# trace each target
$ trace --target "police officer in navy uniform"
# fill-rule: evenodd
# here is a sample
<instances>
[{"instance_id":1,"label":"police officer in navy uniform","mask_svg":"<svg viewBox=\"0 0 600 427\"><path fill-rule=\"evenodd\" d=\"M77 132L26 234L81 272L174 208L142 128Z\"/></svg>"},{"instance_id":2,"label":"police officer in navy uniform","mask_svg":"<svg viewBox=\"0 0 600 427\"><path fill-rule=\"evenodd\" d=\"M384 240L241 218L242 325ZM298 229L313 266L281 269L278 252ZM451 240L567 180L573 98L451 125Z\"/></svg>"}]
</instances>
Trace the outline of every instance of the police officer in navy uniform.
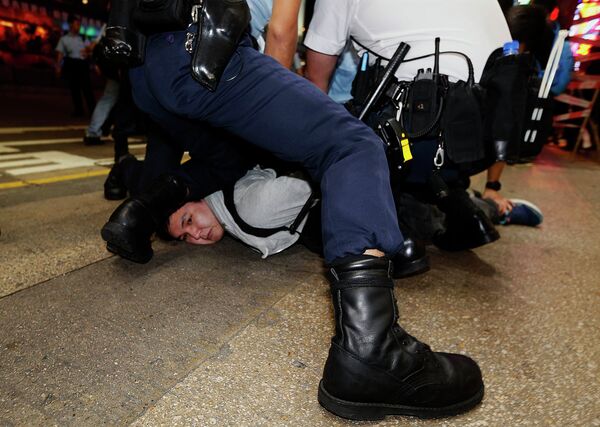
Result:
<instances>
[{"instance_id":1,"label":"police officer in navy uniform","mask_svg":"<svg viewBox=\"0 0 600 427\"><path fill-rule=\"evenodd\" d=\"M372 131L310 83L254 49L246 32L249 16L247 5L243 0L206 0L193 10L192 26L179 31L155 15L144 23L144 0L137 7L137 1L123 0L114 4L106 37L112 39L107 48L115 57L142 64L130 70L135 102L174 140L191 137L212 128L223 129L288 161L300 162L321 187L324 252L335 310L336 329L318 392L319 402L328 410L342 417L361 420L372 420L395 414L435 417L463 412L482 401L484 386L478 365L467 356L432 352L430 348L407 333L398 324L398 311L394 294L389 257L401 250L403 243L391 192L387 163L382 143ZM110 250L130 259L142 254L142 261L147 261L151 235L172 211L189 199L189 183L180 176L167 175L159 178L151 187L120 205L103 228L102 234ZM203 144L208 154L221 141L214 139ZM137 16L134 24L129 19L132 13ZM147 39L138 32L137 28L143 29Z\"/></svg>"}]
</instances>

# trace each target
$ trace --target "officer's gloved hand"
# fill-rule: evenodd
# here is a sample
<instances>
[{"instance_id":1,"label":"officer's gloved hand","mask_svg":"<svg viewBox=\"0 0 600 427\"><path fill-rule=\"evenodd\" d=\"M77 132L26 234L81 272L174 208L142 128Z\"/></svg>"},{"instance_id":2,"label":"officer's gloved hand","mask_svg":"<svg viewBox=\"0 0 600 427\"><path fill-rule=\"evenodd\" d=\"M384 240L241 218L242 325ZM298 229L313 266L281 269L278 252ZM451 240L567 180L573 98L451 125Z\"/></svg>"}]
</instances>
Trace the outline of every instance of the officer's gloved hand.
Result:
<instances>
[{"instance_id":1,"label":"officer's gloved hand","mask_svg":"<svg viewBox=\"0 0 600 427\"><path fill-rule=\"evenodd\" d=\"M103 54L110 60L128 66L137 66L142 64L144 60L145 44L146 39L144 35L140 33L133 23L133 13L138 4L138 0L113 0L107 27L105 32Z\"/></svg>"},{"instance_id":2,"label":"officer's gloved hand","mask_svg":"<svg viewBox=\"0 0 600 427\"><path fill-rule=\"evenodd\" d=\"M103 53L108 60L131 67L141 65L144 61L145 36L141 33L135 32L123 27L110 27L106 29L106 35L103 44Z\"/></svg>"}]
</instances>

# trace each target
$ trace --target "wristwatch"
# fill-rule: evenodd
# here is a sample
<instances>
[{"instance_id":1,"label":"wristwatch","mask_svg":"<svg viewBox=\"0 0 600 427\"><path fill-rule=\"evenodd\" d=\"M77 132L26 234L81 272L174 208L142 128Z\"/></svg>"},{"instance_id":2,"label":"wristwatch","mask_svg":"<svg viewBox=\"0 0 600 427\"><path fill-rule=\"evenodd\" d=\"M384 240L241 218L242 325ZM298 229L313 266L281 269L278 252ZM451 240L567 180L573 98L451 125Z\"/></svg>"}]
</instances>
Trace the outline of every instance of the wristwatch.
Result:
<instances>
[{"instance_id":1,"label":"wristwatch","mask_svg":"<svg viewBox=\"0 0 600 427\"><path fill-rule=\"evenodd\" d=\"M490 189L496 191L500 191L501 187L502 187L500 182L498 181L488 181L487 183L486 181L485 187L486 189Z\"/></svg>"}]
</instances>

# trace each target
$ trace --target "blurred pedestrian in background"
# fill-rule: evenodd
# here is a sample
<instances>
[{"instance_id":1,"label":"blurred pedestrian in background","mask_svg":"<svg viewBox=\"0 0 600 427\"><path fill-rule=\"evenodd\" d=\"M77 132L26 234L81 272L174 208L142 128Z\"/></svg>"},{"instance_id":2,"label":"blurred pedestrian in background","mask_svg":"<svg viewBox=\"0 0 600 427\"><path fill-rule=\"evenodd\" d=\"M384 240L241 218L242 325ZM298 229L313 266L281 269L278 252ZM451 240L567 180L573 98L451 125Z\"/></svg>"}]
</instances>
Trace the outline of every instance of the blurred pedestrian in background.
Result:
<instances>
[{"instance_id":1,"label":"blurred pedestrian in background","mask_svg":"<svg viewBox=\"0 0 600 427\"><path fill-rule=\"evenodd\" d=\"M79 33L81 25L80 19L72 15L68 17L69 28L69 32L61 37L55 49L57 53L56 73L66 80L71 93L74 109L73 116L78 117L82 117L84 113L81 95L85 98L89 114L91 114L95 106L95 100L91 87L89 63L88 59L89 53L88 48L83 39Z\"/></svg>"}]
</instances>

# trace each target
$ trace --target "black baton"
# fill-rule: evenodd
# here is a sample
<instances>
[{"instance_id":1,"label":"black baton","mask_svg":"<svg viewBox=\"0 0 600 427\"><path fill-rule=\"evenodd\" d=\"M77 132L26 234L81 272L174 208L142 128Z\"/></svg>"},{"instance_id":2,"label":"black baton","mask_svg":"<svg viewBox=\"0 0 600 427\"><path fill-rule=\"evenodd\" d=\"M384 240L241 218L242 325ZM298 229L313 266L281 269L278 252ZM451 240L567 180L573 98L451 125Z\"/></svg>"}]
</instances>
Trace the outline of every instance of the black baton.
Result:
<instances>
[{"instance_id":1,"label":"black baton","mask_svg":"<svg viewBox=\"0 0 600 427\"><path fill-rule=\"evenodd\" d=\"M395 72L400 64L404 59L410 48L408 44L401 42L392 57L389 61L380 80L377 85L376 89L374 91L368 98L365 106L362 110L358 117L359 121L363 119L372 107L379 99L381 95L386 89Z\"/></svg>"}]
</instances>

